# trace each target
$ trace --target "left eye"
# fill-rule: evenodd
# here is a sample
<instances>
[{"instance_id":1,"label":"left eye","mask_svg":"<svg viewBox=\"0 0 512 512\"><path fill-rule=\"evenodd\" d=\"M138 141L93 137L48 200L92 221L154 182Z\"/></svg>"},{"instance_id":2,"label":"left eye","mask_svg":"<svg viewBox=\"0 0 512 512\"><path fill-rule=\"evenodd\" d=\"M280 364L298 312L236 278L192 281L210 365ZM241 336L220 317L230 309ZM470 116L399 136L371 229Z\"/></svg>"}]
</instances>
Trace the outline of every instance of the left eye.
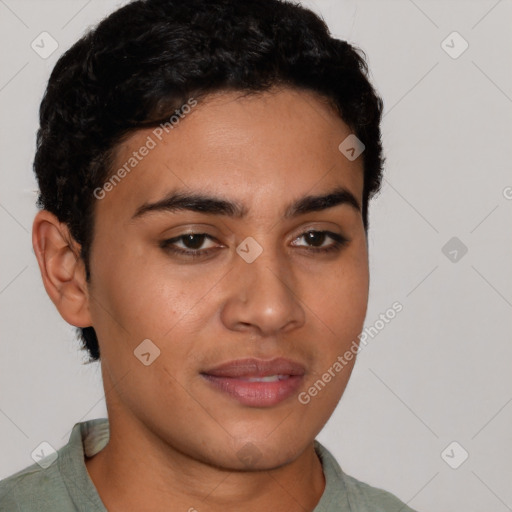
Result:
<instances>
[{"instance_id":1,"label":"left eye","mask_svg":"<svg viewBox=\"0 0 512 512\"><path fill-rule=\"evenodd\" d=\"M349 241L346 238L336 233L331 232L327 231L321 231L311 230L306 232L299 236L296 240L303 239L308 243L312 245L312 249L310 245L308 249L312 250L316 247L321 251L326 251L339 249ZM325 246L322 244L329 238L335 241L334 242Z\"/></svg>"}]
</instances>

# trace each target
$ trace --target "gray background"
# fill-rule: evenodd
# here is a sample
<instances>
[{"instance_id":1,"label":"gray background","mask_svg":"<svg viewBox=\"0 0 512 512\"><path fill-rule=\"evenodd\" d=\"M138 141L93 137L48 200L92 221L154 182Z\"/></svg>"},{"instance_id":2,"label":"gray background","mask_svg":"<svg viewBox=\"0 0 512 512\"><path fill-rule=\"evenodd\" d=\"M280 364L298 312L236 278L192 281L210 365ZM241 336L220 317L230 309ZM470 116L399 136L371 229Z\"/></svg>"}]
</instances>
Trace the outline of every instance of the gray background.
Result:
<instances>
[{"instance_id":1,"label":"gray background","mask_svg":"<svg viewBox=\"0 0 512 512\"><path fill-rule=\"evenodd\" d=\"M362 351L343 400L319 438L334 454L346 472L373 485L388 489L419 511L512 511L512 384L510 335L512 320L512 243L510 224L512 213L512 127L512 2L508 0L455 1L411 0L361 1L321 0L302 2L322 14L334 34L366 50L373 81L385 101L383 136L387 159L383 190L371 207L370 228L371 293L366 325L370 325L398 299L404 308ZM62 320L44 291L31 243L36 184L32 172L38 107L51 69L60 55L89 27L121 3L114 1L55 1L0 0L0 106L1 110L0 267L0 479L32 463L31 452L43 440L57 448L66 443L73 423L106 415L99 364L85 366L71 327ZM48 31L60 47L44 60L30 46L42 31ZM452 57L464 47L459 36L448 36L456 30L470 46L457 58ZM455 470L462 458L466 450L469 458ZM455 245L442 249L453 236ZM456 444L440 455L453 440Z\"/></svg>"}]
</instances>

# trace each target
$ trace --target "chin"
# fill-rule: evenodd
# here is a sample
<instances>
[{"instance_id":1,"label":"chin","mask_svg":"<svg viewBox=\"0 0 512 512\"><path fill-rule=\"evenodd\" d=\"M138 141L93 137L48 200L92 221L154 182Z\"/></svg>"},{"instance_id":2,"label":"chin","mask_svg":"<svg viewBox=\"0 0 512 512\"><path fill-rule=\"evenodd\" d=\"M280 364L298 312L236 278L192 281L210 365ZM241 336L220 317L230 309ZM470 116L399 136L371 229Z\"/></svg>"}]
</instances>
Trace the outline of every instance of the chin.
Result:
<instances>
[{"instance_id":1,"label":"chin","mask_svg":"<svg viewBox=\"0 0 512 512\"><path fill-rule=\"evenodd\" d=\"M232 465L233 470L244 471L266 471L276 469L291 463L301 455L309 443L302 441L291 442L289 437L285 443L283 439L275 438L272 443L268 438L240 441L236 442L232 449L235 451L235 458L231 457L228 463Z\"/></svg>"}]
</instances>

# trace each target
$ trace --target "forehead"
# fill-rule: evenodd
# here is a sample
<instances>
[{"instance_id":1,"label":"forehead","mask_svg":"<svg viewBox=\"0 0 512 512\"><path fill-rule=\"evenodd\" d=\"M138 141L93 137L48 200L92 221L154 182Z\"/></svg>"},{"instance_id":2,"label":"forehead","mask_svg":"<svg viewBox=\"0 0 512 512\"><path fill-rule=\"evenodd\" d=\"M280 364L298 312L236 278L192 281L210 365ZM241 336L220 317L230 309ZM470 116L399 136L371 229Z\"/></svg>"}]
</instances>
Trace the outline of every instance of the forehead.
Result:
<instances>
[{"instance_id":1,"label":"forehead","mask_svg":"<svg viewBox=\"0 0 512 512\"><path fill-rule=\"evenodd\" d=\"M361 202L363 179L362 157L350 162L337 148L350 133L349 127L314 93L287 89L241 97L240 92L225 92L212 95L191 108L181 109L165 130L161 127L139 130L128 137L117 149L112 171L115 175L122 168L122 179L115 179L104 199L98 201L97 212L115 214L116 218L128 218L145 202L157 201L163 195L176 188L231 197L243 203L250 210L257 206L269 213L282 202L288 203L290 198L309 192L317 193L342 183Z\"/></svg>"}]
</instances>

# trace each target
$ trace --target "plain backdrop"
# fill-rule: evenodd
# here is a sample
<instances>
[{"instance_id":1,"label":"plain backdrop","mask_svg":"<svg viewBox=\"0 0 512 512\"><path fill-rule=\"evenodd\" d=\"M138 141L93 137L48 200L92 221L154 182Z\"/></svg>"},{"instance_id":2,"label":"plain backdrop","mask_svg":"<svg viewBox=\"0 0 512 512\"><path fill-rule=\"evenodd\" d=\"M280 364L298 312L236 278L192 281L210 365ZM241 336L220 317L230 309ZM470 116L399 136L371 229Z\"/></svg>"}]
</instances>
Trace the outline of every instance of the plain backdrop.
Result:
<instances>
[{"instance_id":1,"label":"plain backdrop","mask_svg":"<svg viewBox=\"0 0 512 512\"><path fill-rule=\"evenodd\" d=\"M512 510L512 328L512 148L512 4L511 0L449 1L423 0L314 0L302 2L323 16L334 35L362 47L368 58L372 80L384 100L383 139L387 161L382 191L370 207L370 239L371 289L366 325L370 326L397 300L404 309L372 338L361 352L344 398L319 438L333 453L346 473L392 492L418 511L468 512ZM44 440L58 448L66 443L74 423L106 415L99 365L85 365L72 329L59 316L43 287L30 239L37 187L32 171L39 104L50 72L59 56L89 28L122 3L111 0L0 0L0 173L0 323L0 479L33 463L31 452ZM43 59L30 45L44 31L59 43L53 55Z\"/></svg>"}]
</instances>

